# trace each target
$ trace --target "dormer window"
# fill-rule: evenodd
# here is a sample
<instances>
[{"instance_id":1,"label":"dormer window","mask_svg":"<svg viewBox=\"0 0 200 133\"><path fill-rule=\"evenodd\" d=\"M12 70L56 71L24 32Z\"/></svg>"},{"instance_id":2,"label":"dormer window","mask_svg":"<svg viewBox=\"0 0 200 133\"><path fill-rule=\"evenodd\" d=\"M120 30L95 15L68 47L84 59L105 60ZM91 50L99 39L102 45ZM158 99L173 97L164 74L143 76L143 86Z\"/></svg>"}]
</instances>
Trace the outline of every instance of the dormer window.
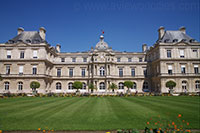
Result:
<instances>
[{"instance_id":1,"label":"dormer window","mask_svg":"<svg viewBox=\"0 0 200 133\"><path fill-rule=\"evenodd\" d=\"M31 43L31 40L27 39L26 41L27 43Z\"/></svg>"},{"instance_id":2,"label":"dormer window","mask_svg":"<svg viewBox=\"0 0 200 133\"><path fill-rule=\"evenodd\" d=\"M178 42L178 39L174 39L173 42Z\"/></svg>"},{"instance_id":3,"label":"dormer window","mask_svg":"<svg viewBox=\"0 0 200 133\"><path fill-rule=\"evenodd\" d=\"M183 39L180 41L185 42L186 42L186 39Z\"/></svg>"},{"instance_id":4,"label":"dormer window","mask_svg":"<svg viewBox=\"0 0 200 133\"><path fill-rule=\"evenodd\" d=\"M167 39L163 41L166 43L169 42L169 39Z\"/></svg>"},{"instance_id":5,"label":"dormer window","mask_svg":"<svg viewBox=\"0 0 200 133\"><path fill-rule=\"evenodd\" d=\"M36 39L32 41L35 43L39 43L39 41L40 40Z\"/></svg>"},{"instance_id":6,"label":"dormer window","mask_svg":"<svg viewBox=\"0 0 200 133\"><path fill-rule=\"evenodd\" d=\"M21 40L17 40L17 43L24 42Z\"/></svg>"},{"instance_id":7,"label":"dormer window","mask_svg":"<svg viewBox=\"0 0 200 133\"><path fill-rule=\"evenodd\" d=\"M189 41L190 43L195 42L195 39L190 39Z\"/></svg>"},{"instance_id":8,"label":"dormer window","mask_svg":"<svg viewBox=\"0 0 200 133\"><path fill-rule=\"evenodd\" d=\"M9 44L13 44L15 42L13 40L9 40L8 42Z\"/></svg>"}]
</instances>

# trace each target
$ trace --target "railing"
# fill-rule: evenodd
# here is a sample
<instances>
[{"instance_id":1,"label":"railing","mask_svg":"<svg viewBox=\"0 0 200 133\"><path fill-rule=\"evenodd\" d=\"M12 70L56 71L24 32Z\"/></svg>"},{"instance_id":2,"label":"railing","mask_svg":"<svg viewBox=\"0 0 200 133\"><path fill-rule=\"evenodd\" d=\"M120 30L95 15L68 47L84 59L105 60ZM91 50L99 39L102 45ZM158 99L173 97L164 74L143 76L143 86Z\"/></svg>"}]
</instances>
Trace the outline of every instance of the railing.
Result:
<instances>
[{"instance_id":1,"label":"railing","mask_svg":"<svg viewBox=\"0 0 200 133\"><path fill-rule=\"evenodd\" d=\"M50 75L44 74L1 74L2 77L52 77Z\"/></svg>"},{"instance_id":2,"label":"railing","mask_svg":"<svg viewBox=\"0 0 200 133\"><path fill-rule=\"evenodd\" d=\"M170 74L166 73L162 73L157 76L200 76L200 73L174 73Z\"/></svg>"}]
</instances>

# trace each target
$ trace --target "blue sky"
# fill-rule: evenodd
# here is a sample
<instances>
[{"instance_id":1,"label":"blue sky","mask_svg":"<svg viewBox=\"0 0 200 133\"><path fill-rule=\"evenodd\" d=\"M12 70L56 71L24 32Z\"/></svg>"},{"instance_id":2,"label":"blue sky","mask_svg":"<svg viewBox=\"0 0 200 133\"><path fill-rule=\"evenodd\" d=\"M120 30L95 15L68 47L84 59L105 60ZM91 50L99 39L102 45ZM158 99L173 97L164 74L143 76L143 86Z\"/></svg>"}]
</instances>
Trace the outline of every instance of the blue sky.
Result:
<instances>
[{"instance_id":1,"label":"blue sky","mask_svg":"<svg viewBox=\"0 0 200 133\"><path fill-rule=\"evenodd\" d=\"M200 30L200 4L199 0L0 0L0 43L3 43L17 35L17 27L22 27L28 31L35 31L39 29L39 27L45 27L47 32L46 37L48 43L54 46L58 43L61 44L61 51L66 52L87 51L99 41L99 37L103 28L104 32L105 40L114 50L123 51L129 51L140 52L141 50L142 44L146 43L149 47L154 44L158 37L158 33L157 31L160 26L164 26L166 30L178 30L180 26L185 26L187 34L199 41L200 33L199 28Z\"/></svg>"}]
</instances>

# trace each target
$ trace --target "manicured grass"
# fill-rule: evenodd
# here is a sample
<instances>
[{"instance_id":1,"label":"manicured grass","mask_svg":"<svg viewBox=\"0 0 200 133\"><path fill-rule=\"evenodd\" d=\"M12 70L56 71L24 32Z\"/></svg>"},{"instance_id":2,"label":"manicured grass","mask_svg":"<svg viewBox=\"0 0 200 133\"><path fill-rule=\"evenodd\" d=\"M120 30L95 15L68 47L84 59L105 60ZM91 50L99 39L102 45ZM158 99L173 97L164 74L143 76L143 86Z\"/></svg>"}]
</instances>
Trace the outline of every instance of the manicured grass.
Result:
<instances>
[{"instance_id":1,"label":"manicured grass","mask_svg":"<svg viewBox=\"0 0 200 133\"><path fill-rule=\"evenodd\" d=\"M0 130L36 130L39 128L43 129L66 130L104 130L127 129L144 129L147 121L150 121L150 117L159 121L165 120L168 121L176 121L180 118L177 118L178 114L182 115L181 119L189 122L191 124L186 128L200 129L200 97L179 96L181 97L164 97L158 96L156 97L47 97L43 98L35 97L8 98L0 99Z\"/></svg>"}]
</instances>

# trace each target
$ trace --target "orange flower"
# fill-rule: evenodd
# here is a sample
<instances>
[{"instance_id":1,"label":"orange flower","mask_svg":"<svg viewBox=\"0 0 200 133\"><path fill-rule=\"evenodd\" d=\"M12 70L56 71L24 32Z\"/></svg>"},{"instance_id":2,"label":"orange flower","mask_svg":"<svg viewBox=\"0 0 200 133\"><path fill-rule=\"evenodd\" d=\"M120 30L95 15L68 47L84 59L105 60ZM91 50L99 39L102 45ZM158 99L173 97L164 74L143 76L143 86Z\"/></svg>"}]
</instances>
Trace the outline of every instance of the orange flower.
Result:
<instances>
[{"instance_id":1,"label":"orange flower","mask_svg":"<svg viewBox=\"0 0 200 133\"><path fill-rule=\"evenodd\" d=\"M2 130L0 130L0 133L2 133Z\"/></svg>"},{"instance_id":2,"label":"orange flower","mask_svg":"<svg viewBox=\"0 0 200 133\"><path fill-rule=\"evenodd\" d=\"M185 120L182 120L182 122L185 122Z\"/></svg>"},{"instance_id":3,"label":"orange flower","mask_svg":"<svg viewBox=\"0 0 200 133\"><path fill-rule=\"evenodd\" d=\"M38 128L38 130L41 130L41 128Z\"/></svg>"},{"instance_id":4,"label":"orange flower","mask_svg":"<svg viewBox=\"0 0 200 133\"><path fill-rule=\"evenodd\" d=\"M154 124L157 125L157 123Z\"/></svg>"},{"instance_id":5,"label":"orange flower","mask_svg":"<svg viewBox=\"0 0 200 133\"><path fill-rule=\"evenodd\" d=\"M172 122L172 126L173 125L176 123Z\"/></svg>"},{"instance_id":6,"label":"orange flower","mask_svg":"<svg viewBox=\"0 0 200 133\"><path fill-rule=\"evenodd\" d=\"M180 131L180 129L177 129L177 131Z\"/></svg>"},{"instance_id":7,"label":"orange flower","mask_svg":"<svg viewBox=\"0 0 200 133\"><path fill-rule=\"evenodd\" d=\"M158 129L161 130L161 128Z\"/></svg>"},{"instance_id":8,"label":"orange flower","mask_svg":"<svg viewBox=\"0 0 200 133\"><path fill-rule=\"evenodd\" d=\"M152 120L152 118L149 119Z\"/></svg>"},{"instance_id":9,"label":"orange flower","mask_svg":"<svg viewBox=\"0 0 200 133\"><path fill-rule=\"evenodd\" d=\"M152 128L149 130L152 131Z\"/></svg>"},{"instance_id":10,"label":"orange flower","mask_svg":"<svg viewBox=\"0 0 200 133\"><path fill-rule=\"evenodd\" d=\"M177 129L177 127L178 126L174 125L174 129Z\"/></svg>"},{"instance_id":11,"label":"orange flower","mask_svg":"<svg viewBox=\"0 0 200 133\"><path fill-rule=\"evenodd\" d=\"M191 131L192 130L187 130L185 131L190 133Z\"/></svg>"},{"instance_id":12,"label":"orange flower","mask_svg":"<svg viewBox=\"0 0 200 133\"><path fill-rule=\"evenodd\" d=\"M187 122L187 125L189 125L189 122Z\"/></svg>"},{"instance_id":13,"label":"orange flower","mask_svg":"<svg viewBox=\"0 0 200 133\"><path fill-rule=\"evenodd\" d=\"M169 127L172 125L168 124Z\"/></svg>"},{"instance_id":14,"label":"orange flower","mask_svg":"<svg viewBox=\"0 0 200 133\"><path fill-rule=\"evenodd\" d=\"M179 118L183 115L179 114L178 117Z\"/></svg>"},{"instance_id":15,"label":"orange flower","mask_svg":"<svg viewBox=\"0 0 200 133\"><path fill-rule=\"evenodd\" d=\"M149 122L147 122L147 125L149 125Z\"/></svg>"},{"instance_id":16,"label":"orange flower","mask_svg":"<svg viewBox=\"0 0 200 133\"><path fill-rule=\"evenodd\" d=\"M160 131L157 131L157 133L160 133Z\"/></svg>"},{"instance_id":17,"label":"orange flower","mask_svg":"<svg viewBox=\"0 0 200 133\"><path fill-rule=\"evenodd\" d=\"M44 130L43 130L43 133L47 132Z\"/></svg>"}]
</instances>

